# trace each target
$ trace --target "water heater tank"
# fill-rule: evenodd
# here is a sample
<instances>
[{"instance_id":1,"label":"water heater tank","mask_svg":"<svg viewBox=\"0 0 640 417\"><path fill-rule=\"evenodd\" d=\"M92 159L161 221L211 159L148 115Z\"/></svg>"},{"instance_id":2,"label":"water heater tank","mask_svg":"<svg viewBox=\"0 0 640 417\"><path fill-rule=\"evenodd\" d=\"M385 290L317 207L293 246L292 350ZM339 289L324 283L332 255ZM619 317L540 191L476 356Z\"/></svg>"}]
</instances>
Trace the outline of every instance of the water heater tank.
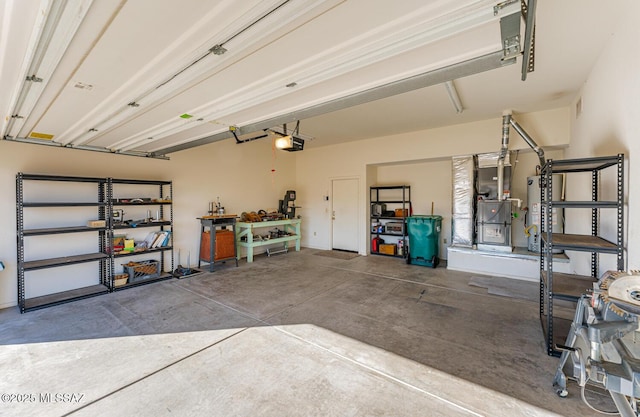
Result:
<instances>
[{"instance_id":1,"label":"water heater tank","mask_svg":"<svg viewBox=\"0 0 640 417\"><path fill-rule=\"evenodd\" d=\"M527 217L527 225L526 229L528 233L528 251L540 252L541 248L540 237L540 221L542 213L540 202L541 202L541 195L540 176L532 176L527 178L527 204L528 208ZM552 225L552 231L555 233L563 233L564 213L562 209L554 208L551 221ZM563 177L560 173L552 175L552 201L560 201L562 198L562 185Z\"/></svg>"}]
</instances>

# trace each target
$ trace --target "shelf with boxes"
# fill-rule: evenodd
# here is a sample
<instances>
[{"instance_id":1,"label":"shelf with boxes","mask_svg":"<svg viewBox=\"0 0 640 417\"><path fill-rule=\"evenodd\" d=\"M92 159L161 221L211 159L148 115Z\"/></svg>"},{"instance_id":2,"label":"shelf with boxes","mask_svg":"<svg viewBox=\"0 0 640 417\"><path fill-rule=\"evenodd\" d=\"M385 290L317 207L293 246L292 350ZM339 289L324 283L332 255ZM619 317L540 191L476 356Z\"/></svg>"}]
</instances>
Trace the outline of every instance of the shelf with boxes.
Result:
<instances>
[{"instance_id":1,"label":"shelf with boxes","mask_svg":"<svg viewBox=\"0 0 640 417\"><path fill-rule=\"evenodd\" d=\"M371 254L391 256L404 258L406 254L407 237L406 218L412 214L410 185L400 185L398 186L376 186L370 187L370 239L371 243L370 250Z\"/></svg>"},{"instance_id":2,"label":"shelf with boxes","mask_svg":"<svg viewBox=\"0 0 640 417\"><path fill-rule=\"evenodd\" d=\"M174 260L173 249L173 207L172 203L173 191L172 181L124 179L110 179L109 196L109 228L110 236L109 249L112 254L112 290L119 290L161 280L172 278ZM164 271L168 265L168 271Z\"/></svg>"},{"instance_id":3,"label":"shelf with boxes","mask_svg":"<svg viewBox=\"0 0 640 417\"><path fill-rule=\"evenodd\" d=\"M172 235L173 213L171 206L172 187L169 181L126 180L106 178L62 176L18 173L16 177L18 302L21 313L33 310L107 293L113 290L172 277L163 271L166 264L173 266ZM150 213L152 208L156 215L147 215L145 219L129 222L123 220L124 211L115 206L147 207L143 213ZM112 197L121 185L141 187L145 192L136 191L136 201L123 201ZM152 234L162 233L165 239L145 249L135 244L145 230L143 238L149 234L149 227L157 228ZM115 261L122 257L135 257L122 270L116 272ZM116 238L122 240L122 246L114 245Z\"/></svg>"}]
</instances>

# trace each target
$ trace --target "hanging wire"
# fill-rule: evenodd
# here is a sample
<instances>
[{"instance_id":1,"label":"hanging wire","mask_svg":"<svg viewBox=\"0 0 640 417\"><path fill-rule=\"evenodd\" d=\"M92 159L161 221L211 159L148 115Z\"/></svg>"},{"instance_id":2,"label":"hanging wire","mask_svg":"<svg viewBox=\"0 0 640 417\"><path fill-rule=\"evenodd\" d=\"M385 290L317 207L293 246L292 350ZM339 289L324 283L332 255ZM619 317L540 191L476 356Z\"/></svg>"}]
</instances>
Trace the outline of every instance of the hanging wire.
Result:
<instances>
[{"instance_id":1,"label":"hanging wire","mask_svg":"<svg viewBox=\"0 0 640 417\"><path fill-rule=\"evenodd\" d=\"M276 137L272 137L272 158L271 177L272 187L275 188L275 175L276 173L275 164L277 156L276 139Z\"/></svg>"}]
</instances>

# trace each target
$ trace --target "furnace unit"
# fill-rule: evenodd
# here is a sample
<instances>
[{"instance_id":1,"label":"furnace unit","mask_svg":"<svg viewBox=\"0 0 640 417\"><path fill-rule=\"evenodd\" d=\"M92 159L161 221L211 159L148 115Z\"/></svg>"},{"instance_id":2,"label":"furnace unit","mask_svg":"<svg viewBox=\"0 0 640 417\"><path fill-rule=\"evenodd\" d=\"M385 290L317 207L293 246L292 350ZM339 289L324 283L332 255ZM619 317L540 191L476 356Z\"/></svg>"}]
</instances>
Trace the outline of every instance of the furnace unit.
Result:
<instances>
[{"instance_id":1,"label":"furnace unit","mask_svg":"<svg viewBox=\"0 0 640 417\"><path fill-rule=\"evenodd\" d=\"M478 200L477 221L477 226L478 232L477 245L478 249L506 252L512 252L511 236L512 202L507 200Z\"/></svg>"}]
</instances>

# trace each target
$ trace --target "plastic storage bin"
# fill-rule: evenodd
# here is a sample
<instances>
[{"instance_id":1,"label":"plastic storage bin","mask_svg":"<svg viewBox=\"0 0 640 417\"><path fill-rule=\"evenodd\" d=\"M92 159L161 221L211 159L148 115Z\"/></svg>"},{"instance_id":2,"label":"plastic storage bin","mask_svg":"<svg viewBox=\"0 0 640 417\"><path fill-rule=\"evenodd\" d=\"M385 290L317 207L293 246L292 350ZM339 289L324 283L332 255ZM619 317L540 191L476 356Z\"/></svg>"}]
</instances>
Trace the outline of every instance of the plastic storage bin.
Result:
<instances>
[{"instance_id":1,"label":"plastic storage bin","mask_svg":"<svg viewBox=\"0 0 640 417\"><path fill-rule=\"evenodd\" d=\"M439 238L441 229L442 217L438 215L426 215L420 216L419 215L407 217L407 232L409 240L409 254L407 257L407 263L412 264L427 266L434 268L439 264Z\"/></svg>"},{"instance_id":2,"label":"plastic storage bin","mask_svg":"<svg viewBox=\"0 0 640 417\"><path fill-rule=\"evenodd\" d=\"M160 277L160 262L155 260L143 260L145 261L134 262L130 262L126 264L123 264L124 273L128 274L129 283L137 282L152 278Z\"/></svg>"}]
</instances>

